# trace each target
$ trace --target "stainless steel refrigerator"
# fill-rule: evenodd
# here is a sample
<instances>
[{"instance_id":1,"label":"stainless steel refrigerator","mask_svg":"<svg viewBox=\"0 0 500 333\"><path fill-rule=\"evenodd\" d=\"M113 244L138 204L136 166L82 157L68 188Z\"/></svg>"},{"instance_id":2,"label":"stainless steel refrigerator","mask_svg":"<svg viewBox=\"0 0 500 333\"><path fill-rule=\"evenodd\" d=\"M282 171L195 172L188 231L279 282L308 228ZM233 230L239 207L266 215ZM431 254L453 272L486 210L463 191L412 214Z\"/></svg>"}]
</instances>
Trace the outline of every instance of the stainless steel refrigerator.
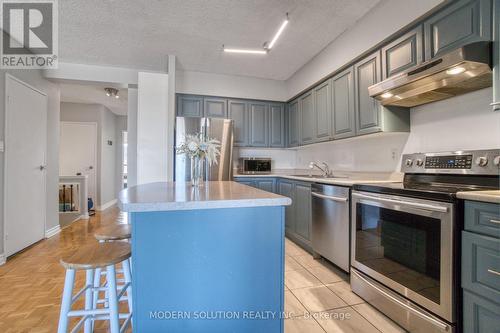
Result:
<instances>
[{"instance_id":1,"label":"stainless steel refrigerator","mask_svg":"<svg viewBox=\"0 0 500 333\"><path fill-rule=\"evenodd\" d=\"M220 149L220 154L218 158L218 163L214 164L210 167L205 163L204 180L214 181L219 180L223 181L232 180L232 175L233 169L232 165L233 141L233 121L228 119L208 118L180 117L176 117L175 142L175 148L183 142L186 134L196 134L201 133L203 136L218 140L221 144ZM183 155L175 154L175 181L191 181L190 172L191 166L190 159Z\"/></svg>"}]
</instances>

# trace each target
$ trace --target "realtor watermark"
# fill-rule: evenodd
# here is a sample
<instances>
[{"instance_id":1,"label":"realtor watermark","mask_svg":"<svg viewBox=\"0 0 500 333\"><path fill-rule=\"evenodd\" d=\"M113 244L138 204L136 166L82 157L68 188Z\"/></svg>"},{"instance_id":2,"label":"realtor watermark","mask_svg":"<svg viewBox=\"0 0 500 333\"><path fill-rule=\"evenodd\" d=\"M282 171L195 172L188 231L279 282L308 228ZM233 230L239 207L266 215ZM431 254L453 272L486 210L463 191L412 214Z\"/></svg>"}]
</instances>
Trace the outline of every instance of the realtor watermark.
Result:
<instances>
[{"instance_id":1,"label":"realtor watermark","mask_svg":"<svg viewBox=\"0 0 500 333\"><path fill-rule=\"evenodd\" d=\"M57 0L31 0L26 1L16 0L0 0L0 25L2 32L1 36L0 63L0 68L21 69L53 69L58 67L58 5Z\"/></svg>"},{"instance_id":2,"label":"realtor watermark","mask_svg":"<svg viewBox=\"0 0 500 333\"><path fill-rule=\"evenodd\" d=\"M313 319L346 320L350 320L352 316L349 312L338 311L332 312L324 312L312 313L306 312L299 314L293 312L257 311L149 311L149 320L263 320L286 319L302 318L305 319Z\"/></svg>"}]
</instances>

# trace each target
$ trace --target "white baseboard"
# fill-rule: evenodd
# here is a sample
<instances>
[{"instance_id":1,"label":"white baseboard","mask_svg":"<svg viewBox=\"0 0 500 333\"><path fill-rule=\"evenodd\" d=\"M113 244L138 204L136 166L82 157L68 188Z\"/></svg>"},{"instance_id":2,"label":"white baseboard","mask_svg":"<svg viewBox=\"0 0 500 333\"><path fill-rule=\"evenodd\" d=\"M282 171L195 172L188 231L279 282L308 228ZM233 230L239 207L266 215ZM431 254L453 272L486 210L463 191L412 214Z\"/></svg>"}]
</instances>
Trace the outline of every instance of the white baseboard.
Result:
<instances>
[{"instance_id":1,"label":"white baseboard","mask_svg":"<svg viewBox=\"0 0 500 333\"><path fill-rule=\"evenodd\" d=\"M100 206L96 206L96 210L98 211L102 211L107 209L117 204L117 199L114 199Z\"/></svg>"},{"instance_id":2,"label":"white baseboard","mask_svg":"<svg viewBox=\"0 0 500 333\"><path fill-rule=\"evenodd\" d=\"M0 254L0 266L5 264L6 262L6 258L4 254Z\"/></svg>"},{"instance_id":3,"label":"white baseboard","mask_svg":"<svg viewBox=\"0 0 500 333\"><path fill-rule=\"evenodd\" d=\"M45 238L49 238L57 234L61 231L60 225L58 223L57 225L47 230L46 230L45 234Z\"/></svg>"}]
</instances>

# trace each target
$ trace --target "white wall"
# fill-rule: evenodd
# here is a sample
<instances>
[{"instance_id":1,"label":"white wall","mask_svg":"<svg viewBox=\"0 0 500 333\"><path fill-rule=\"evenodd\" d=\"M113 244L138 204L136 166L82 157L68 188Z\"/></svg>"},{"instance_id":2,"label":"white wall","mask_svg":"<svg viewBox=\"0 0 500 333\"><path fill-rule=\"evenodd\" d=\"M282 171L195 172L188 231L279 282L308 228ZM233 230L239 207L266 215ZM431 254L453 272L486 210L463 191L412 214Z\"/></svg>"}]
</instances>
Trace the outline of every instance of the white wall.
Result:
<instances>
[{"instance_id":1,"label":"white wall","mask_svg":"<svg viewBox=\"0 0 500 333\"><path fill-rule=\"evenodd\" d=\"M138 89L134 88L128 88L128 113L127 115L128 119L127 123L128 141L128 148L127 152L128 158L128 163L127 170L128 168L127 182L129 187L137 185L137 120L138 98Z\"/></svg>"},{"instance_id":2,"label":"white wall","mask_svg":"<svg viewBox=\"0 0 500 333\"><path fill-rule=\"evenodd\" d=\"M176 71L176 93L183 93L221 96L239 98L260 99L264 100L283 101L287 101L287 93L286 86L284 81L262 79L250 77L189 71Z\"/></svg>"},{"instance_id":3,"label":"white wall","mask_svg":"<svg viewBox=\"0 0 500 333\"><path fill-rule=\"evenodd\" d=\"M167 138L168 122L168 75L157 73L144 73L140 72L138 80L138 101L137 124L137 183L140 184L163 181L167 181L168 177L168 167L169 159L173 159L173 154L168 156Z\"/></svg>"},{"instance_id":4,"label":"white wall","mask_svg":"<svg viewBox=\"0 0 500 333\"><path fill-rule=\"evenodd\" d=\"M122 181L123 169L122 171L123 163L123 132L127 130L127 116L116 116L116 140L115 138L116 146L116 154L115 177L115 198L117 198L119 193L122 189Z\"/></svg>"},{"instance_id":5,"label":"white wall","mask_svg":"<svg viewBox=\"0 0 500 333\"><path fill-rule=\"evenodd\" d=\"M444 0L382 0L380 4L359 20L353 27L342 34L333 41L324 49L295 73L286 81L287 91L287 100L348 63L357 57L421 16L436 6L444 2Z\"/></svg>"},{"instance_id":6,"label":"white wall","mask_svg":"<svg viewBox=\"0 0 500 333\"><path fill-rule=\"evenodd\" d=\"M4 142L5 92L5 74L8 73L25 82L46 93L48 97L47 132L47 167L46 180L47 196L46 219L46 226L48 231L59 223L58 212L58 197L59 175L59 125L60 103L60 92L57 85L44 79L40 70L0 70L0 140ZM3 241L4 237L3 224L3 207L4 183L3 176L4 154L0 152L0 257L3 253Z\"/></svg>"}]
</instances>

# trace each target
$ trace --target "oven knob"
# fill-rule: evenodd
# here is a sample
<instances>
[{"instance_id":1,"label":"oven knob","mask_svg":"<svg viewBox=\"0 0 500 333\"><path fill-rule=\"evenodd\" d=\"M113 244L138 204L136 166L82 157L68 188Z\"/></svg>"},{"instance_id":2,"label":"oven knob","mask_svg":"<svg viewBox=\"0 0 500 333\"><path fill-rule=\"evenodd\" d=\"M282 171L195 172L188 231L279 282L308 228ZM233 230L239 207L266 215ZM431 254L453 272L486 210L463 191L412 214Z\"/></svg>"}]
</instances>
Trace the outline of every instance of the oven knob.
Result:
<instances>
[{"instance_id":1,"label":"oven knob","mask_svg":"<svg viewBox=\"0 0 500 333\"><path fill-rule=\"evenodd\" d=\"M423 160L421 159L417 159L416 161L416 165L420 167L423 165Z\"/></svg>"},{"instance_id":2,"label":"oven knob","mask_svg":"<svg viewBox=\"0 0 500 333\"><path fill-rule=\"evenodd\" d=\"M498 156L496 156L493 161L494 165L500 168L500 155Z\"/></svg>"},{"instance_id":3,"label":"oven knob","mask_svg":"<svg viewBox=\"0 0 500 333\"><path fill-rule=\"evenodd\" d=\"M413 160L409 159L407 159L405 163L407 167L408 166L409 167L413 165Z\"/></svg>"},{"instance_id":4,"label":"oven knob","mask_svg":"<svg viewBox=\"0 0 500 333\"><path fill-rule=\"evenodd\" d=\"M478 157L475 162L476 162L477 165L483 167L487 165L488 163L488 159L485 157Z\"/></svg>"}]
</instances>

